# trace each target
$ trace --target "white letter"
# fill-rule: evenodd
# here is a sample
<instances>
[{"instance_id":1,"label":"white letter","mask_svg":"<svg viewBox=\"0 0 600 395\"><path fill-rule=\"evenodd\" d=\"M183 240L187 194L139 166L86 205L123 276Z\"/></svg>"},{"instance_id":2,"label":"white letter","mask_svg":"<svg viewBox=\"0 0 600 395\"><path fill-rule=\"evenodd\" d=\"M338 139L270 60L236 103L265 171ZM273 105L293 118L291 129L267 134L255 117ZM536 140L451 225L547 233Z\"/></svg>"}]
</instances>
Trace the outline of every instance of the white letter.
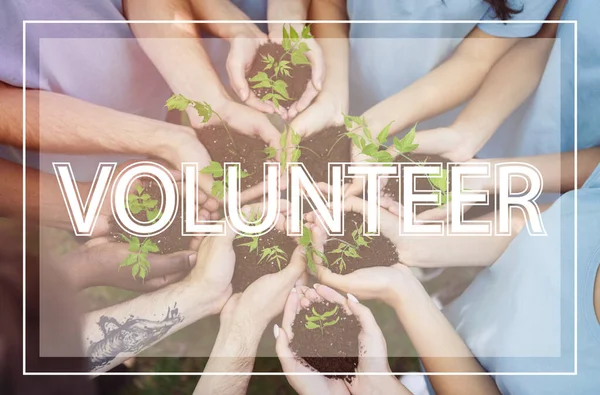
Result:
<instances>
[{"instance_id":1,"label":"white letter","mask_svg":"<svg viewBox=\"0 0 600 395\"><path fill-rule=\"evenodd\" d=\"M226 218L231 228L238 234L261 236L273 229L280 211L279 186L279 163L264 163L264 174L266 179L267 193L267 201L264 205L264 190L263 193L263 210L260 218L254 218L250 220L241 218L240 213L240 194L238 171L239 163L225 163L224 174L224 179L228 181L226 191L227 197L224 208Z\"/></svg>"},{"instance_id":2,"label":"white letter","mask_svg":"<svg viewBox=\"0 0 600 395\"><path fill-rule=\"evenodd\" d=\"M440 197L440 192L436 190L426 194L422 193L418 194L414 194L413 187L415 179L415 175L420 175L422 179L430 175L441 177L441 171L442 167L440 163L434 164L433 163L417 165L408 163L400 163L400 168L403 179L403 184L401 188L403 198L403 225L399 234L414 234L443 235L444 225L443 221L418 221L414 220L414 213L416 206L414 203L432 203L437 204Z\"/></svg>"},{"instance_id":3,"label":"white letter","mask_svg":"<svg viewBox=\"0 0 600 395\"><path fill-rule=\"evenodd\" d=\"M372 165L364 164L358 165L348 165L347 170L349 175L358 175L363 176L363 187L366 177L367 189L363 189L363 198L366 202L366 221L367 223L365 235L375 236L379 236L379 227L380 193L381 187L380 182L383 175L388 176L397 176L398 164L394 164L390 166Z\"/></svg>"},{"instance_id":4,"label":"white letter","mask_svg":"<svg viewBox=\"0 0 600 395\"><path fill-rule=\"evenodd\" d=\"M182 215L182 236L188 236L219 235L225 235L225 221L199 221L198 216L198 177L199 171L197 163L182 163L183 185L183 199L182 204L184 208Z\"/></svg>"},{"instance_id":5,"label":"white letter","mask_svg":"<svg viewBox=\"0 0 600 395\"><path fill-rule=\"evenodd\" d=\"M95 174L91 189L86 199L86 203L83 203L74 177L70 163L57 162L53 162L53 166L66 207L73 227L74 233L78 236L91 236L93 231L103 202L107 192L109 183L117 163L100 163Z\"/></svg>"},{"instance_id":6,"label":"white letter","mask_svg":"<svg viewBox=\"0 0 600 395\"><path fill-rule=\"evenodd\" d=\"M496 205L497 234L502 235L511 235L511 228L512 220L511 209L516 208L522 211L525 216L528 230L531 235L537 236L546 234L541 218L540 210L535 200L540 196L543 186L543 182L541 174L538 169L527 163L512 162L514 163L499 163L495 165L496 178L498 194ZM511 181L512 177L519 177L525 180L527 186L524 191L517 193L513 193L511 186Z\"/></svg>"},{"instance_id":7,"label":"white letter","mask_svg":"<svg viewBox=\"0 0 600 395\"><path fill-rule=\"evenodd\" d=\"M178 206L178 192L175 186L175 181L173 177L166 168L159 164L152 162L138 162L128 166L120 172L113 188L112 210L115 218L120 227L131 234L140 237L149 237L159 234L171 225L174 219ZM159 209L160 217L156 222L148 221L140 221L134 218L130 212L127 197L132 184L136 179L143 177L151 178L161 187L161 205Z\"/></svg>"},{"instance_id":8,"label":"white letter","mask_svg":"<svg viewBox=\"0 0 600 395\"><path fill-rule=\"evenodd\" d=\"M289 236L300 236L302 232L302 222L303 210L301 198L305 197L313 209L316 213L319 220L329 235L342 235L343 231L343 219L342 166L339 164L329 163L329 178L330 186L328 192L328 200L326 201L323 195L312 178L307 172L302 163L288 163L288 198L291 212L287 222L288 223L287 230Z\"/></svg>"},{"instance_id":9,"label":"white letter","mask_svg":"<svg viewBox=\"0 0 600 395\"><path fill-rule=\"evenodd\" d=\"M471 203L467 205L487 205L489 202L489 192L480 190L473 190L463 191L462 184L463 176L474 175L490 177L490 163L464 163L460 164L451 163L451 184L452 186L450 194L451 198L451 214L450 235L477 235L484 234L491 235L492 229L491 221L478 221L472 220L463 222L464 211L464 207L463 203Z\"/></svg>"}]
</instances>

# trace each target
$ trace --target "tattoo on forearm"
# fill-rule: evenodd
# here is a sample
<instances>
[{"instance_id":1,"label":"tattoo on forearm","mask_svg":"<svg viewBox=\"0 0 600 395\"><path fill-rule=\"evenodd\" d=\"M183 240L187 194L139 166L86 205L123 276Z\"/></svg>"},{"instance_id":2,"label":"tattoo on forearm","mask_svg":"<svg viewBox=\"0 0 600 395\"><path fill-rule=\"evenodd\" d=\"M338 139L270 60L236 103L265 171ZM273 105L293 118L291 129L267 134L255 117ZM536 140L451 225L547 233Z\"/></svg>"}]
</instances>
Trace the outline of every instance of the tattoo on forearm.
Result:
<instances>
[{"instance_id":1,"label":"tattoo on forearm","mask_svg":"<svg viewBox=\"0 0 600 395\"><path fill-rule=\"evenodd\" d=\"M156 321L138 318L132 316L122 323L119 323L114 317L101 316L99 320L98 325L103 334L102 339L91 343L87 350L92 370L97 370L107 365L120 353L137 353L160 339L175 325L183 321L183 317L179 312L176 304L171 308L170 306L165 317L162 321Z\"/></svg>"}]
</instances>

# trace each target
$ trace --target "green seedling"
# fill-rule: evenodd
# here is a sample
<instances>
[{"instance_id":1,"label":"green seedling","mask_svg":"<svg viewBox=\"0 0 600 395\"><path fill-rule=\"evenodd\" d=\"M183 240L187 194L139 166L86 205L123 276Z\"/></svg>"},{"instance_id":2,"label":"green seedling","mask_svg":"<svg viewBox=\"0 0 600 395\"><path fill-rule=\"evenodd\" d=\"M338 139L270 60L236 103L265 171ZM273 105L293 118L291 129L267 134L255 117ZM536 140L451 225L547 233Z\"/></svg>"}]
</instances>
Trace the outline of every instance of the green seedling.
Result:
<instances>
[{"instance_id":1,"label":"green seedling","mask_svg":"<svg viewBox=\"0 0 600 395\"><path fill-rule=\"evenodd\" d=\"M360 258L358 251L362 246L368 248L371 241L369 236L363 236L363 226L361 225L352 232L353 243L349 243L340 239L336 239L339 243L337 248L331 251L332 254L340 254L332 264L332 266L338 265L340 275L347 267L345 260L346 257L355 258Z\"/></svg>"},{"instance_id":2,"label":"green seedling","mask_svg":"<svg viewBox=\"0 0 600 395\"><path fill-rule=\"evenodd\" d=\"M159 219L159 211L157 207L158 200L152 199L150 195L145 192L145 188L139 185L136 188L136 193L128 195L128 207L132 214L138 214L145 211L147 220L153 222Z\"/></svg>"},{"instance_id":3,"label":"green seedling","mask_svg":"<svg viewBox=\"0 0 600 395\"><path fill-rule=\"evenodd\" d=\"M212 185L211 192L212 196L220 200L224 198L226 192L228 187L228 180L224 178L224 170L221 164L215 161L211 161L209 165L200 170L200 173L204 174L208 174L212 176L215 180ZM241 169L238 173L238 180L248 177L250 175L246 172Z\"/></svg>"},{"instance_id":4,"label":"green seedling","mask_svg":"<svg viewBox=\"0 0 600 395\"><path fill-rule=\"evenodd\" d=\"M263 71L260 71L248 80L253 83L252 88L265 88L271 90L260 98L263 101L271 100L275 107L279 109L279 102L292 100L287 90L288 86L286 82L280 78L283 76L291 77L290 72L291 68L290 63L294 65L311 64L305 54L309 51L309 47L303 40L312 38L309 25L304 25L300 36L291 24L288 31L284 25L282 31L283 35L282 46L285 51L278 60L270 55L265 56L261 54L264 65Z\"/></svg>"},{"instance_id":5,"label":"green seedling","mask_svg":"<svg viewBox=\"0 0 600 395\"><path fill-rule=\"evenodd\" d=\"M249 248L250 253L254 251L258 253L259 241L259 237L255 235L238 234L235 239L245 238L249 238L251 240L245 243L239 244L239 246L244 246ZM250 224L258 223L259 219L257 210L252 209L249 214L244 213L242 214L245 218Z\"/></svg>"},{"instance_id":6,"label":"green seedling","mask_svg":"<svg viewBox=\"0 0 600 395\"><path fill-rule=\"evenodd\" d=\"M332 326L338 323L340 319L340 315L337 315L339 308L337 304L332 310L319 314L313 306L311 310L312 315L305 315L306 322L305 327L310 330L320 329L322 336L324 333L324 328L327 327Z\"/></svg>"},{"instance_id":7,"label":"green seedling","mask_svg":"<svg viewBox=\"0 0 600 395\"><path fill-rule=\"evenodd\" d=\"M264 259L269 263L277 263L278 269L280 270L282 269L281 264L283 262L287 262L288 257L286 253L278 246L274 246L267 248L263 248L261 251L261 256L258 262L259 265Z\"/></svg>"},{"instance_id":8,"label":"green seedling","mask_svg":"<svg viewBox=\"0 0 600 395\"><path fill-rule=\"evenodd\" d=\"M316 263L314 259L314 255L318 256L324 264L328 266L328 260L325 254L321 251L315 247L312 241L312 231L305 226L303 226L303 231L302 235L299 240L299 244L304 247L307 261L307 265L310 271L314 274L316 274Z\"/></svg>"},{"instance_id":9,"label":"green seedling","mask_svg":"<svg viewBox=\"0 0 600 395\"><path fill-rule=\"evenodd\" d=\"M147 256L150 253L156 253L160 251L158 246L152 240L147 239L142 242L135 235L130 238L122 234L120 235L125 241L129 243L129 251L130 253L124 261L120 264L119 269L122 267L127 267L131 266L132 277L135 279L138 275L143 281L150 270L150 265Z\"/></svg>"}]
</instances>

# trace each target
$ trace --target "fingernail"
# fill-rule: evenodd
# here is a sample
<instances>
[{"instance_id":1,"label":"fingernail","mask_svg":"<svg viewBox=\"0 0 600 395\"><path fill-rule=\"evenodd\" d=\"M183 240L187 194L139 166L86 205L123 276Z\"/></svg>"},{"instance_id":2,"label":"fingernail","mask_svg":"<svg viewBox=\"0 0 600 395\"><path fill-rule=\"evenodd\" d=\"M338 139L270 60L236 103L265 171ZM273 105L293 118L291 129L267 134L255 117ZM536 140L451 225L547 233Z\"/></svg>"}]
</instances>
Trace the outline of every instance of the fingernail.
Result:
<instances>
[{"instance_id":1,"label":"fingernail","mask_svg":"<svg viewBox=\"0 0 600 395\"><path fill-rule=\"evenodd\" d=\"M191 267L193 268L196 264L197 258L197 254L195 253L190 255L189 256L188 258L190 266Z\"/></svg>"},{"instance_id":2,"label":"fingernail","mask_svg":"<svg viewBox=\"0 0 600 395\"><path fill-rule=\"evenodd\" d=\"M348 300L349 300L355 303L359 303L358 299L353 295L351 293L347 293L347 296Z\"/></svg>"},{"instance_id":3,"label":"fingernail","mask_svg":"<svg viewBox=\"0 0 600 395\"><path fill-rule=\"evenodd\" d=\"M316 284L313 284L313 288L316 290L318 288L319 284L318 283L314 283Z\"/></svg>"},{"instance_id":4,"label":"fingernail","mask_svg":"<svg viewBox=\"0 0 600 395\"><path fill-rule=\"evenodd\" d=\"M294 286L291 291L291 293L295 293L296 292L296 288Z\"/></svg>"},{"instance_id":5,"label":"fingernail","mask_svg":"<svg viewBox=\"0 0 600 395\"><path fill-rule=\"evenodd\" d=\"M273 331L273 332L275 339L277 339L279 335L279 328L277 324L274 324Z\"/></svg>"}]
</instances>

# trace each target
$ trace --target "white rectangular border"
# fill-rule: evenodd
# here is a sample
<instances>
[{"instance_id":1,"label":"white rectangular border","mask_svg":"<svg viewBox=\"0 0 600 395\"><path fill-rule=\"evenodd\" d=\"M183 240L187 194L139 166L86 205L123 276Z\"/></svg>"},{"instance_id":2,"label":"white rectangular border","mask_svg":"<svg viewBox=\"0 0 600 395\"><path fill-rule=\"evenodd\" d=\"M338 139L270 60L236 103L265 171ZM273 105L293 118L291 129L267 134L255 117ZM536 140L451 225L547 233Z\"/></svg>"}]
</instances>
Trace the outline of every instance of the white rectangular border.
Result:
<instances>
[{"instance_id":1,"label":"white rectangular border","mask_svg":"<svg viewBox=\"0 0 600 395\"><path fill-rule=\"evenodd\" d=\"M26 222L26 80L26 28L28 24L181 24L186 23L203 24L207 23L220 24L273 23L268 20L221 20L215 21L181 20L176 21L160 20L24 20L22 24L23 47L22 51L23 71L22 108L23 122L22 173L23 193L22 197L23 207L22 227L23 237L22 247L23 251L23 302L22 316L23 334L22 375L27 376L85 376L112 375L155 376L169 375L202 376L200 375L215 376L239 375L246 376L289 376L315 375L315 373L287 372L142 372L26 372ZM578 20L516 20L512 21L474 20L410 20L406 21L392 20L358 20L354 21L324 20L315 21L311 20L280 20L279 23L284 23L375 24L496 24L500 23L521 24L572 24L574 28L574 158L574 175L577 180L578 162L577 144L578 140L578 100ZM385 376L389 375L426 376L531 376L576 376L578 371L578 260L577 244L578 232L577 226L578 222L578 192L576 187L574 193L574 372L426 372L402 372L380 373L356 372L352 374L358 375Z\"/></svg>"}]
</instances>

